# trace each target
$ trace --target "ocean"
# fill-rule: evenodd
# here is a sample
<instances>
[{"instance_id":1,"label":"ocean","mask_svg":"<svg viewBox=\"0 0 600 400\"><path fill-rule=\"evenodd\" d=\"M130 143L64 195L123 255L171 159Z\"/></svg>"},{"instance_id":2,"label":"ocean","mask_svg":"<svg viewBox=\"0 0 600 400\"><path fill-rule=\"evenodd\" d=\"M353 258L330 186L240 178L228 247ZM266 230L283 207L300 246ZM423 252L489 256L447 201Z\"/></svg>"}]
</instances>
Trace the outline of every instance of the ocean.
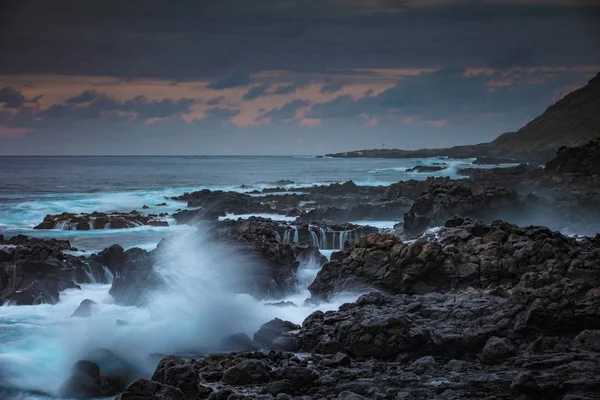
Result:
<instances>
[{"instance_id":1,"label":"ocean","mask_svg":"<svg viewBox=\"0 0 600 400\"><path fill-rule=\"evenodd\" d=\"M285 300L294 301L299 307L278 308L269 306L247 295L227 294L227 282L214 280L214 267L228 261L216 249L187 247L185 238L197 228L184 225L79 231L32 229L48 214L67 212L81 213L141 210L144 205L152 207L148 212L156 212L155 204L167 202L159 211L171 213L187 205L183 202L171 200L171 196L202 189L247 191L283 185L276 181L289 180L283 186L298 188L351 180L360 185L387 185L401 180L424 179L428 176L449 176L457 179L458 168L470 166L470 160L410 159L342 159L282 156L278 157L0 157L0 235L7 237L22 234L38 237L67 239L85 256L116 243L126 248L141 247L151 251L163 237L175 235L178 239L169 262L160 267L173 288L158 295L147 309L115 305L108 293L109 285L95 284L83 285L81 290L69 290L61 294L61 299L57 305L0 306L0 399L38 399L56 396L72 365L91 349L107 348L152 373L147 361L148 354L177 352L231 333L244 332L250 336L263 324L275 316L298 323L315 310L314 306L302 304L309 294L306 288L320 269L309 262L300 266L298 292ZM95 300L98 310L92 318L69 318L83 299ZM406 172L406 168L443 162L449 166L440 172L424 174ZM318 306L322 310L335 309L344 302L354 300L358 293L341 295L330 303ZM377 221L382 228L399 221ZM115 326L116 319L129 321L127 326Z\"/></svg>"},{"instance_id":2,"label":"ocean","mask_svg":"<svg viewBox=\"0 0 600 400\"><path fill-rule=\"evenodd\" d=\"M327 184L352 180L359 185L386 185L407 179L424 179L428 176L447 176L458 178L458 169L471 166L471 160L409 159L341 159L294 156L176 157L0 157L0 233L7 237L20 234L38 237L53 237L71 240L74 247L87 251L99 251L115 242L127 248L136 246L151 250L163 236L188 228L174 225L169 227L144 227L122 230L76 231L39 231L32 228L42 221L45 215L66 212L81 213L141 210L144 205L152 206L164 202L168 204L159 211L171 213L187 205L183 202L172 201L170 197L201 189L248 191L279 186L298 187ZM405 169L420 165L429 165L443 161L449 167L436 173L407 173ZM282 185L276 183L283 180L295 182ZM155 207L149 212L158 212Z\"/></svg>"}]
</instances>

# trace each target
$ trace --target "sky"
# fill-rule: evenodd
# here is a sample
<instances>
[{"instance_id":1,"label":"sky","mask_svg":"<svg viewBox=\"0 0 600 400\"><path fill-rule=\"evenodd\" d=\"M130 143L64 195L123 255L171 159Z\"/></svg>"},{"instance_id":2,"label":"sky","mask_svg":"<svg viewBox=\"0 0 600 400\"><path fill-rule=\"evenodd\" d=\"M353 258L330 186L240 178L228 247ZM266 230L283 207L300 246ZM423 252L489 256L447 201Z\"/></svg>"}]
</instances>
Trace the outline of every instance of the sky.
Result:
<instances>
[{"instance_id":1,"label":"sky","mask_svg":"<svg viewBox=\"0 0 600 400\"><path fill-rule=\"evenodd\" d=\"M428 148L487 142L505 132L516 131L565 94L583 85L600 71L600 0L178 0L5 0L0 3L0 155L274 155L319 154L369 148Z\"/></svg>"}]
</instances>

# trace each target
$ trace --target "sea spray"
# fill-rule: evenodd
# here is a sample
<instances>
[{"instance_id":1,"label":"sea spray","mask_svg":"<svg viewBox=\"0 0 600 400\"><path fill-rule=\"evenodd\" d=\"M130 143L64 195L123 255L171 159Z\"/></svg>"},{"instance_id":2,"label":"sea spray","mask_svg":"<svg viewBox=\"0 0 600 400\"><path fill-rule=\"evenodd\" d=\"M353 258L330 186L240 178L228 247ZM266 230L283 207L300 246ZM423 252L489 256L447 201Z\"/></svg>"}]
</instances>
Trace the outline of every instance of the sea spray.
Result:
<instances>
[{"instance_id":1,"label":"sea spray","mask_svg":"<svg viewBox=\"0 0 600 400\"><path fill-rule=\"evenodd\" d=\"M1 377L3 386L31 391L38 390L55 394L66 379L73 364L99 348L107 349L136 366L147 376L151 374L157 360L149 358L149 354L202 353L219 349L220 341L227 335L242 332L250 336L264 323L276 317L299 323L316 308L303 302L310 295L307 288L319 271L320 265L313 259L300 266L298 291L283 299L295 302L299 307L282 308L265 306L266 300L261 301L240 292L254 274L260 274L264 264L231 247L209 241L202 233L181 233L161 245L156 268L167 283L166 287L152 294L149 306L142 308L116 305L108 292L110 285L82 285L82 290L71 289L62 293L59 303L55 305L0 307L0 363L7 372ZM94 314L88 318L70 318L83 299L90 299L97 303ZM335 309L344 301L351 301L357 296L349 294L340 297L332 303L319 305L322 310Z\"/></svg>"}]
</instances>

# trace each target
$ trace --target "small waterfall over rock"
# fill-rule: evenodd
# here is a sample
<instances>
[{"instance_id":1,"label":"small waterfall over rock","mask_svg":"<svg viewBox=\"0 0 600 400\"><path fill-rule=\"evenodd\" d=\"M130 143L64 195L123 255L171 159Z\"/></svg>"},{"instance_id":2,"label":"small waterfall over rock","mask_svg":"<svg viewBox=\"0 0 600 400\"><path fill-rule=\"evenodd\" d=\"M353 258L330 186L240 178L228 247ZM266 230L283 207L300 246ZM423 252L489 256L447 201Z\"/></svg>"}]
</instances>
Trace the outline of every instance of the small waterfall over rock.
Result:
<instances>
[{"instance_id":1,"label":"small waterfall over rock","mask_svg":"<svg viewBox=\"0 0 600 400\"><path fill-rule=\"evenodd\" d=\"M311 242L311 246L319 248L319 239L315 231L310 228L309 229L310 236Z\"/></svg>"},{"instance_id":2,"label":"small waterfall over rock","mask_svg":"<svg viewBox=\"0 0 600 400\"><path fill-rule=\"evenodd\" d=\"M319 227L320 235L319 247L323 249L328 249L328 244L326 231L321 227Z\"/></svg>"},{"instance_id":3,"label":"small waterfall over rock","mask_svg":"<svg viewBox=\"0 0 600 400\"><path fill-rule=\"evenodd\" d=\"M282 244L288 244L299 243L299 235L297 227L293 226L290 226L284 233ZM277 232L277 238L280 242L281 241L280 236ZM293 232L293 237L292 235Z\"/></svg>"}]
</instances>

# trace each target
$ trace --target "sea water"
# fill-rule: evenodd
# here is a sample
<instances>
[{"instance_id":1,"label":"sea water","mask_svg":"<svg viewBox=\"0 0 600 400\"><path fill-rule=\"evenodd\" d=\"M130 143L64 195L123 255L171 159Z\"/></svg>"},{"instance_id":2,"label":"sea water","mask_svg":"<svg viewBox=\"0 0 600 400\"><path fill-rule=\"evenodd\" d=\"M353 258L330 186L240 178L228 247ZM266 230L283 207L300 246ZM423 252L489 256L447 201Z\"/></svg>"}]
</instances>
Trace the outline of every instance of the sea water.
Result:
<instances>
[{"instance_id":1,"label":"sea water","mask_svg":"<svg viewBox=\"0 0 600 400\"><path fill-rule=\"evenodd\" d=\"M351 180L360 185L386 185L406 179L424 179L431 175L457 177L458 168L471 166L471 160L409 159L342 159L299 157L0 157L0 234L8 237L18 234L49 238L68 239L81 255L88 255L113 244L119 244L126 248L141 247L151 251L163 237L175 236L157 268L168 283L166 288L155 293L147 308L117 306L108 292L110 285L83 285L81 290L66 290L57 305L0 307L0 397L22 399L55 396L73 364L95 348L107 348L150 374L155 366L147 360L150 353L170 353L212 350L224 335L243 332L250 336L264 323L275 317L299 323L316 308L303 302L310 295L307 288L321 268L315 260L309 260L299 267L297 291L283 300L293 301L298 307L273 307L248 295L232 293L234 273L226 274L217 271L246 271L241 266L249 262L244 256L216 245L194 246L189 243L190 237L203 234L192 227L172 224L168 227L145 227L82 231L50 230L33 230L47 214L63 213L123 212L172 213L187 206L185 202L175 201L170 197L200 189L248 191L270 187L307 187ZM443 161L449 166L440 172L426 174L406 173L406 169L420 164L429 165ZM94 316L88 318L70 318L83 299L96 301ZM343 302L355 300L359 293L341 294L331 302L317 306L322 310L336 309ZM399 221L376 221L373 225L389 228ZM127 325L116 325L116 319L127 321ZM292 180L294 184L282 184L279 180ZM168 205L160 207L155 205L164 202ZM274 219L287 220L282 215ZM329 258L331 250L323 252ZM356 221L366 225L370 221Z\"/></svg>"}]
</instances>

